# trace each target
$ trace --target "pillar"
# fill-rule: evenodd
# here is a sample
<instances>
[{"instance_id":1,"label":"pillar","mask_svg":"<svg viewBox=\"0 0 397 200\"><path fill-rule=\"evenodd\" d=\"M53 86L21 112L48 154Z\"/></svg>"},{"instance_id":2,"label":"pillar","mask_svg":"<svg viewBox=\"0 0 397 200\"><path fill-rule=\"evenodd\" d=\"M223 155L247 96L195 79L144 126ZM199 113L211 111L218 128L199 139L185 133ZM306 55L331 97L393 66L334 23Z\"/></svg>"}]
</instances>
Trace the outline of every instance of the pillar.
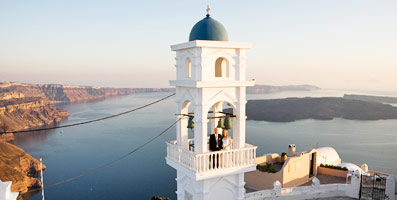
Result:
<instances>
[{"instance_id":1,"label":"pillar","mask_svg":"<svg viewBox=\"0 0 397 200\"><path fill-rule=\"evenodd\" d=\"M232 121L234 121L234 127L233 134L234 132L233 139L233 147L234 149L243 148L245 147L245 126L246 122L245 107L245 100L244 102L237 105L236 106L236 110L237 110L236 114L236 118Z\"/></svg>"},{"instance_id":2,"label":"pillar","mask_svg":"<svg viewBox=\"0 0 397 200\"><path fill-rule=\"evenodd\" d=\"M194 121L195 125L194 132L194 143L195 147L194 148L196 153L203 153L208 152L207 143L207 124L208 122L206 108L205 110L203 106L199 105L200 106L195 106L194 113Z\"/></svg>"},{"instance_id":3,"label":"pillar","mask_svg":"<svg viewBox=\"0 0 397 200\"><path fill-rule=\"evenodd\" d=\"M391 175L386 178L386 187L385 192L386 198L387 196L389 200L396 200L396 190L395 192L396 184L395 177L392 175Z\"/></svg>"}]
</instances>

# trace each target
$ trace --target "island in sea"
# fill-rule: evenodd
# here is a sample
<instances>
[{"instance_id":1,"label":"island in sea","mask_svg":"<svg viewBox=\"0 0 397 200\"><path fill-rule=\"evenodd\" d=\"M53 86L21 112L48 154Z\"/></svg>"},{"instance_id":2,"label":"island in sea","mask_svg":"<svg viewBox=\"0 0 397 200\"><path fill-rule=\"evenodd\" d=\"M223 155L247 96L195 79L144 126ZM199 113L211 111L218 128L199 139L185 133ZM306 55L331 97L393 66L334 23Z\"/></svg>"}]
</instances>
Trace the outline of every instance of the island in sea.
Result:
<instances>
[{"instance_id":1,"label":"island in sea","mask_svg":"<svg viewBox=\"0 0 397 200\"><path fill-rule=\"evenodd\" d=\"M274 122L289 122L306 119L329 120L336 118L342 118L352 120L370 120L393 119L397 119L397 108L390 105L371 101L366 101L347 98L330 97L314 98L307 97L305 98L291 98L279 99L257 100L249 100L246 106L247 120L258 120ZM231 110L226 110L226 112L231 112Z\"/></svg>"},{"instance_id":2,"label":"island in sea","mask_svg":"<svg viewBox=\"0 0 397 200\"><path fill-rule=\"evenodd\" d=\"M383 103L397 104L397 97L378 96L363 95L351 94L345 94L343 98L347 99L351 99L358 100L374 102Z\"/></svg>"}]
</instances>

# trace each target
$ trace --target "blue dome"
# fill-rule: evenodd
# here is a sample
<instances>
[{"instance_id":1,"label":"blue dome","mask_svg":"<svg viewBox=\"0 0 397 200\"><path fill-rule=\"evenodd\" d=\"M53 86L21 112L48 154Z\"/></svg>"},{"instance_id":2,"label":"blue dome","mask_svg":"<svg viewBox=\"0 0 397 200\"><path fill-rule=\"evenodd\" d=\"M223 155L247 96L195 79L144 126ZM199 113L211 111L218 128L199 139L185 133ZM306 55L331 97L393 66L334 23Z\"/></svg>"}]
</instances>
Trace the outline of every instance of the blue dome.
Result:
<instances>
[{"instance_id":1,"label":"blue dome","mask_svg":"<svg viewBox=\"0 0 397 200\"><path fill-rule=\"evenodd\" d=\"M219 22L211 18L209 14L207 14L207 16L203 19L195 24L190 32L189 41L200 40L207 40L224 41L228 41L228 36L226 30L223 25Z\"/></svg>"}]
</instances>

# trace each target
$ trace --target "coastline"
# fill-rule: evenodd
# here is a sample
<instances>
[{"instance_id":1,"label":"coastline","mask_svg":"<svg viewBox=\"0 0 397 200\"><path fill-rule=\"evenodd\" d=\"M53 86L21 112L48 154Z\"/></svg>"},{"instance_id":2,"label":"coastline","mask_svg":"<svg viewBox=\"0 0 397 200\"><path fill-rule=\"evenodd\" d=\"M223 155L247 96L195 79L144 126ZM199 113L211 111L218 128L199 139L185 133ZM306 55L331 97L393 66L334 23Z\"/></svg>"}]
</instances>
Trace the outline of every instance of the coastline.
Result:
<instances>
[{"instance_id":1,"label":"coastline","mask_svg":"<svg viewBox=\"0 0 397 200\"><path fill-rule=\"evenodd\" d=\"M12 181L11 190L13 192L19 192L19 199L31 190L41 187L41 182L37 178L40 174L40 162L29 154L25 152L22 148L16 146L8 142L0 141L0 178L3 182L6 181ZM47 168L43 163L43 171Z\"/></svg>"}]
</instances>

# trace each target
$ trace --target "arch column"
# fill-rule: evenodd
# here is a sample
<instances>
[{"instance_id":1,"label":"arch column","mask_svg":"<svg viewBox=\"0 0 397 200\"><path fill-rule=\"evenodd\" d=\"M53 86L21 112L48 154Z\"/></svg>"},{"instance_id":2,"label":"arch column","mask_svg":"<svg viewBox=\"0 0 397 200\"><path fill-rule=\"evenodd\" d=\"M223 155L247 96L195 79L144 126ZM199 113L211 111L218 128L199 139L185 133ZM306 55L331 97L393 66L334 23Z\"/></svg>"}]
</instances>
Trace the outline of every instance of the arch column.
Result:
<instances>
[{"instance_id":1,"label":"arch column","mask_svg":"<svg viewBox=\"0 0 397 200\"><path fill-rule=\"evenodd\" d=\"M221 114L216 112L222 111L223 106L223 102L219 102L215 104L214 104L212 108L213 114L210 116L217 117L223 115ZM211 133L209 134L212 134L213 130L217 127L217 123L219 119L215 118L216 119L211 119L211 130L210 128Z\"/></svg>"},{"instance_id":2,"label":"arch column","mask_svg":"<svg viewBox=\"0 0 397 200\"><path fill-rule=\"evenodd\" d=\"M245 146L245 142L246 118L247 118L245 114L245 101L244 103L240 103L236 105L236 116L233 121L234 122L233 139L234 139L233 144L233 149L244 148Z\"/></svg>"},{"instance_id":3,"label":"arch column","mask_svg":"<svg viewBox=\"0 0 397 200\"><path fill-rule=\"evenodd\" d=\"M194 132L194 148L196 153L201 153L208 152L207 143L207 124L209 120L207 118L207 113L202 113L207 109L202 108L204 107L200 105L195 107L194 111L195 115L194 120L195 125Z\"/></svg>"},{"instance_id":4,"label":"arch column","mask_svg":"<svg viewBox=\"0 0 397 200\"><path fill-rule=\"evenodd\" d=\"M177 137L176 135L177 143L177 144L181 147L189 149L188 148L188 131L187 127L188 123L188 118L187 116L179 115L177 116L178 120L179 118L181 119L177 124L177 128L176 126L177 132L176 130ZM190 102L185 102L187 101L178 104L176 113L181 114L187 114L188 112L188 108L190 104Z\"/></svg>"}]
</instances>

